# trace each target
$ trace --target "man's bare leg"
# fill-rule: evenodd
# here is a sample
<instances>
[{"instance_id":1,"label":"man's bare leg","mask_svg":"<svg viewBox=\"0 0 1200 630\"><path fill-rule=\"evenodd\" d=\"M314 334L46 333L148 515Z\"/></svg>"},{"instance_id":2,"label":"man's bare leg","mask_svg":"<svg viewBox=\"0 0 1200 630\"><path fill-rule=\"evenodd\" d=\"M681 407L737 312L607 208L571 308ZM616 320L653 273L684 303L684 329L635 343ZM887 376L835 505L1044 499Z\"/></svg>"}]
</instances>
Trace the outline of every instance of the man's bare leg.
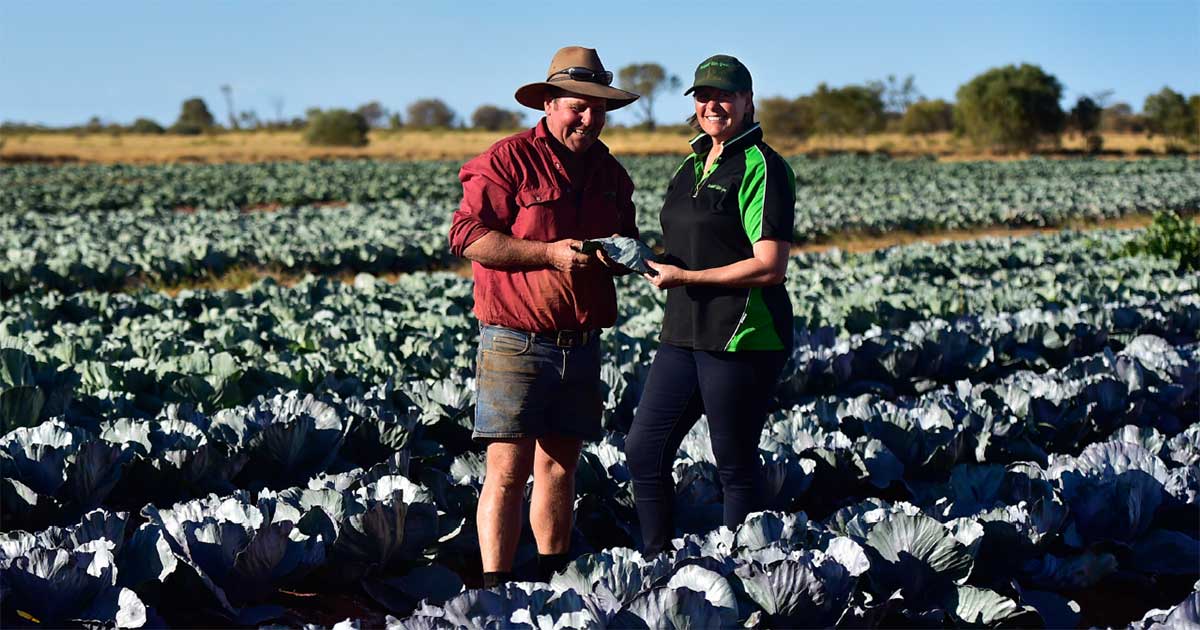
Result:
<instances>
[{"instance_id":1,"label":"man's bare leg","mask_svg":"<svg viewBox=\"0 0 1200 630\"><path fill-rule=\"evenodd\" d=\"M573 521L574 487L575 473L582 444L582 439L553 435L538 438L533 466L534 482L530 513L531 527L536 541L539 554L546 555L567 553L569 547Z\"/></svg>"},{"instance_id":2,"label":"man's bare leg","mask_svg":"<svg viewBox=\"0 0 1200 630\"><path fill-rule=\"evenodd\" d=\"M533 437L490 441L487 448L486 461L486 474L477 509L477 528L484 573L511 571L522 525L522 506L525 488L534 465L535 442Z\"/></svg>"}]
</instances>

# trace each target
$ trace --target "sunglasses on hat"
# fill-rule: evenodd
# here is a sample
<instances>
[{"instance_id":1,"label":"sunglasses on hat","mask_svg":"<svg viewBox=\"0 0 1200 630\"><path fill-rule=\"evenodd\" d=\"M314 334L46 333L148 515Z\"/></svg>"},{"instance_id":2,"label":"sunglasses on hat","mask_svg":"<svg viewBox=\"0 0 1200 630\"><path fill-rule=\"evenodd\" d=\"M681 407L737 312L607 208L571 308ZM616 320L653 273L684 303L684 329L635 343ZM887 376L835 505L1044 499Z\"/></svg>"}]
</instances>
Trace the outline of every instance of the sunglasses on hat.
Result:
<instances>
[{"instance_id":1,"label":"sunglasses on hat","mask_svg":"<svg viewBox=\"0 0 1200 630\"><path fill-rule=\"evenodd\" d=\"M552 73L547 79L547 81L555 81L555 77L559 75L567 75L568 79L610 85L614 76L611 71L595 71L591 69L582 67L570 67Z\"/></svg>"}]
</instances>

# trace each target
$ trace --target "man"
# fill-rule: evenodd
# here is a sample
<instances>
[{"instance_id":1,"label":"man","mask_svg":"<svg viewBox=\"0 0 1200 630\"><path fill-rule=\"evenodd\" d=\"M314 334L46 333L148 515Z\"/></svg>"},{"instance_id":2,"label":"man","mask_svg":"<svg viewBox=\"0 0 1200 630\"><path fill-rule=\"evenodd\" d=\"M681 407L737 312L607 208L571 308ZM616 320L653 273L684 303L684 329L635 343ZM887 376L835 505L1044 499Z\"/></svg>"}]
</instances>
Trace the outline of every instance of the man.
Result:
<instances>
[{"instance_id":1,"label":"man","mask_svg":"<svg viewBox=\"0 0 1200 630\"><path fill-rule=\"evenodd\" d=\"M575 471L583 441L602 437L599 331L615 322L616 304L610 260L581 252L582 240L615 235L637 237L630 177L598 139L608 112L633 102L639 96L611 87L612 75L603 66L595 50L573 46L560 49L554 56L545 80L520 87L514 97L521 104L546 114L532 129L501 140L462 167L463 202L453 217L449 238L452 253L472 260L476 316L481 324L476 370L478 394L473 438L487 443L486 475L477 510L477 524L486 588L511 580L513 560L520 533L524 489L531 473L534 479L529 518L538 549L538 579L545 580L566 564L572 526Z\"/></svg>"}]
</instances>

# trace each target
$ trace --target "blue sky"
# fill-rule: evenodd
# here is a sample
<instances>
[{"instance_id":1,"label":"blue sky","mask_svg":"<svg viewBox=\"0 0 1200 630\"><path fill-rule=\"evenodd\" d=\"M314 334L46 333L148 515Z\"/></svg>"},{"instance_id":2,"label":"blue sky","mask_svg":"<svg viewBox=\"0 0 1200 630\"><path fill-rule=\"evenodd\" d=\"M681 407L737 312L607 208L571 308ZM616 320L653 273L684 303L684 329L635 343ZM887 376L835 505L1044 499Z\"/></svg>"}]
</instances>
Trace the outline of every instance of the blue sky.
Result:
<instances>
[{"instance_id":1,"label":"blue sky","mask_svg":"<svg viewBox=\"0 0 1200 630\"><path fill-rule=\"evenodd\" d=\"M221 120L227 111L219 86L230 83L236 107L272 119L279 99L287 116L301 115L307 107L353 107L373 99L396 111L421 97L441 97L463 117L484 102L520 110L511 95L521 83L542 79L555 48L573 43L596 47L610 70L632 62L657 61L686 82L699 60L718 52L736 55L752 69L757 97L810 92L819 82L840 85L911 73L926 97L952 99L958 86L988 68L1013 63L1034 62L1061 79L1067 101L1107 89L1139 110L1145 96L1167 85L1186 94L1200 93L1200 0L1147 1L857 2L746 1L477 3L473 2L190 1L104 1L0 0L0 119L57 125L81 123L93 115L121 123L146 115L169 125L186 97L201 96ZM682 120L691 109L687 97L673 95L662 98L656 106L659 121ZM616 122L634 122L625 110L612 115Z\"/></svg>"}]
</instances>

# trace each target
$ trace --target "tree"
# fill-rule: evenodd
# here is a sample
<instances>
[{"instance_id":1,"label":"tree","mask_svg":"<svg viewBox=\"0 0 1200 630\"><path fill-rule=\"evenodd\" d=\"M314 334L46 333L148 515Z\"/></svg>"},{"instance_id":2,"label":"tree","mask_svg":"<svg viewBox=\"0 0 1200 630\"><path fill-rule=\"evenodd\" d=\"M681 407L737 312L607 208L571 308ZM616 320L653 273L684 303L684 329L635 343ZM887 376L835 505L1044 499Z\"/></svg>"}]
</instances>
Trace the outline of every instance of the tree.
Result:
<instances>
[{"instance_id":1,"label":"tree","mask_svg":"<svg viewBox=\"0 0 1200 630\"><path fill-rule=\"evenodd\" d=\"M780 96L763 99L756 107L757 117L765 133L802 139L807 137L813 133L815 125L815 118L812 104L809 99L804 97L792 99Z\"/></svg>"},{"instance_id":2,"label":"tree","mask_svg":"<svg viewBox=\"0 0 1200 630\"><path fill-rule=\"evenodd\" d=\"M202 99L197 96L186 100L182 103L180 116L170 130L176 133L190 135L200 134L211 129L215 122L213 116Z\"/></svg>"},{"instance_id":3,"label":"tree","mask_svg":"<svg viewBox=\"0 0 1200 630\"><path fill-rule=\"evenodd\" d=\"M654 105L657 98L661 93L676 91L680 88L681 82L677 76L668 74L664 67L657 63L648 62L631 64L621 68L618 73L619 83L622 88L640 95L636 103L641 112L642 124L649 130L655 130Z\"/></svg>"},{"instance_id":4,"label":"tree","mask_svg":"<svg viewBox=\"0 0 1200 630\"><path fill-rule=\"evenodd\" d=\"M878 87L850 85L839 88L831 88L822 82L809 98L814 111L816 132L837 135L857 134L862 135L883 129L886 123L884 107Z\"/></svg>"},{"instance_id":5,"label":"tree","mask_svg":"<svg viewBox=\"0 0 1200 630\"><path fill-rule=\"evenodd\" d=\"M894 75L888 75L884 81L873 81L868 83L868 87L879 93L886 113L897 118L901 117L911 105L923 99L916 87L914 77L909 75L899 82Z\"/></svg>"},{"instance_id":6,"label":"tree","mask_svg":"<svg viewBox=\"0 0 1200 630\"><path fill-rule=\"evenodd\" d=\"M355 111L364 117L370 127L375 128L382 126L387 116L387 110L377 101L371 101L358 107Z\"/></svg>"},{"instance_id":7,"label":"tree","mask_svg":"<svg viewBox=\"0 0 1200 630\"><path fill-rule=\"evenodd\" d=\"M1089 135L1094 133L1099 127L1103 110L1099 104L1091 98L1086 96L1080 96L1068 116L1068 127L1080 135Z\"/></svg>"},{"instance_id":8,"label":"tree","mask_svg":"<svg viewBox=\"0 0 1200 630\"><path fill-rule=\"evenodd\" d=\"M471 116L472 127L492 131L519 128L523 122L523 116L521 112L506 110L493 105L484 104L477 108Z\"/></svg>"},{"instance_id":9,"label":"tree","mask_svg":"<svg viewBox=\"0 0 1200 630\"><path fill-rule=\"evenodd\" d=\"M368 142L367 133L369 129L366 119L360 114L343 109L334 109L320 112L310 118L304 134L305 141L310 145L333 146L365 146Z\"/></svg>"},{"instance_id":10,"label":"tree","mask_svg":"<svg viewBox=\"0 0 1200 630\"><path fill-rule=\"evenodd\" d=\"M923 100L910 104L904 113L900 121L900 127L902 132L909 135L928 134L947 131L953 129L953 105L941 99Z\"/></svg>"},{"instance_id":11,"label":"tree","mask_svg":"<svg viewBox=\"0 0 1200 630\"><path fill-rule=\"evenodd\" d=\"M255 110L246 110L238 114L239 128L252 129L257 129L263 125Z\"/></svg>"},{"instance_id":12,"label":"tree","mask_svg":"<svg viewBox=\"0 0 1200 630\"><path fill-rule=\"evenodd\" d=\"M162 134L166 130L158 123L151 119L142 117L135 120L130 126L129 131L133 133L148 134Z\"/></svg>"},{"instance_id":13,"label":"tree","mask_svg":"<svg viewBox=\"0 0 1200 630\"><path fill-rule=\"evenodd\" d=\"M449 128L453 126L456 115L451 108L439 99L421 99L410 104L407 109L408 126L419 128Z\"/></svg>"},{"instance_id":14,"label":"tree","mask_svg":"<svg viewBox=\"0 0 1200 630\"><path fill-rule=\"evenodd\" d=\"M1176 138L1184 138L1195 135L1194 120L1190 107L1184 96L1165 86L1161 91L1146 97L1143 107L1143 112L1150 132Z\"/></svg>"},{"instance_id":15,"label":"tree","mask_svg":"<svg viewBox=\"0 0 1200 630\"><path fill-rule=\"evenodd\" d=\"M276 125L283 126L286 122L283 111L285 104L285 99L281 96L276 95L269 98L275 115L274 121Z\"/></svg>"},{"instance_id":16,"label":"tree","mask_svg":"<svg viewBox=\"0 0 1200 630\"><path fill-rule=\"evenodd\" d=\"M224 84L220 88L225 98L227 106L228 117L230 129L237 130L239 126L237 118L235 114L232 97L232 87L228 84Z\"/></svg>"},{"instance_id":17,"label":"tree","mask_svg":"<svg viewBox=\"0 0 1200 630\"><path fill-rule=\"evenodd\" d=\"M1108 132L1129 133L1141 133L1145 131L1145 122L1143 118L1135 113L1130 105L1121 101L1102 109L1100 126L1101 130Z\"/></svg>"},{"instance_id":18,"label":"tree","mask_svg":"<svg viewBox=\"0 0 1200 630\"><path fill-rule=\"evenodd\" d=\"M399 112L394 112L389 115L388 121L388 125L390 129L395 130L401 129L403 126L403 120Z\"/></svg>"},{"instance_id":19,"label":"tree","mask_svg":"<svg viewBox=\"0 0 1200 630\"><path fill-rule=\"evenodd\" d=\"M1065 116L1059 104L1062 94L1062 86L1056 78L1035 65L1023 64L1019 66L1011 65L990 69L960 87L956 94L955 119L956 127L977 145L1007 150L1035 148L1042 137L1053 136L1056 140L1062 128Z\"/></svg>"},{"instance_id":20,"label":"tree","mask_svg":"<svg viewBox=\"0 0 1200 630\"><path fill-rule=\"evenodd\" d=\"M1188 101L1192 116L1192 136L1200 136L1200 94L1195 94L1190 97Z\"/></svg>"}]
</instances>

